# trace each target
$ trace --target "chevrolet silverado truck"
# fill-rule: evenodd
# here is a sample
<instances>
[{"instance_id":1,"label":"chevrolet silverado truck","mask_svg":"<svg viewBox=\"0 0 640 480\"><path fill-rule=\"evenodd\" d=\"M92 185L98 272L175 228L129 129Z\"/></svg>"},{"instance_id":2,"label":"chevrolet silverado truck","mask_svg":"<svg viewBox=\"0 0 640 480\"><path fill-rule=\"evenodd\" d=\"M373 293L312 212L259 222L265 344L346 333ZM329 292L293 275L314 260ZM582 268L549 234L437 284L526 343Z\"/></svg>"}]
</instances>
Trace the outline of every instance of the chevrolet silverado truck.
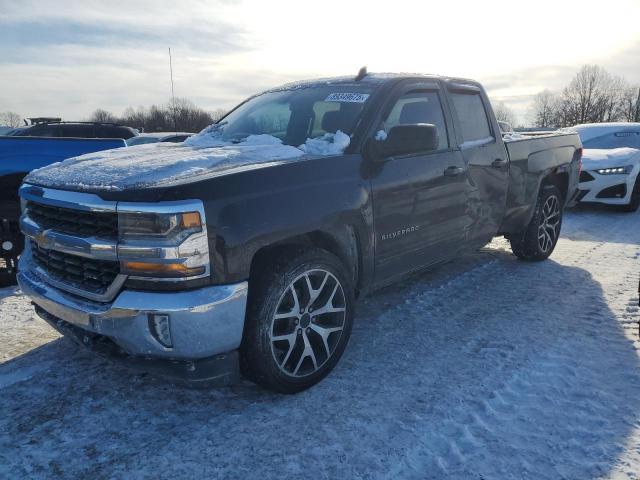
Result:
<instances>
[{"instance_id":1,"label":"chevrolet silverado truck","mask_svg":"<svg viewBox=\"0 0 640 480\"><path fill-rule=\"evenodd\" d=\"M18 195L18 190L24 178L29 171L38 168L86 153L126 146L124 139L112 138L108 139L60 138L32 137L27 136L0 136L0 288L15 284L18 259L23 249L24 239L19 230L20 202Z\"/></svg>"},{"instance_id":2,"label":"chevrolet silverado truck","mask_svg":"<svg viewBox=\"0 0 640 480\"><path fill-rule=\"evenodd\" d=\"M481 247L498 235L507 237L517 258L544 261L553 251L560 233L563 209L576 193L582 145L577 134L559 133L505 142L482 85L470 80L418 75L366 74L290 84L249 98L218 122L180 144L153 144L85 155L30 173L20 190L22 205L21 228L28 240L17 277L23 292L32 299L37 313L55 328L92 350L140 369L188 382L225 383L241 375L277 392L294 393L314 385L332 370L344 352L351 334L356 298L408 275Z\"/></svg>"}]
</instances>

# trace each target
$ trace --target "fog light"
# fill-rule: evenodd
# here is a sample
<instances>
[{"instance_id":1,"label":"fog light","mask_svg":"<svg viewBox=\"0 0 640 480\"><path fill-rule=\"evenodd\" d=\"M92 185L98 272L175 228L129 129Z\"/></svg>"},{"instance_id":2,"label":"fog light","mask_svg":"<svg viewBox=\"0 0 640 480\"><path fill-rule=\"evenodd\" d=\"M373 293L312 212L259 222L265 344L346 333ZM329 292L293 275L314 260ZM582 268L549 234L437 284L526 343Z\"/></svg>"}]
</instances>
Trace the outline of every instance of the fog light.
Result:
<instances>
[{"instance_id":1,"label":"fog light","mask_svg":"<svg viewBox=\"0 0 640 480\"><path fill-rule=\"evenodd\" d=\"M172 348L172 341L170 327L170 319L169 315L163 314L151 314L149 318L149 325L151 333L159 343L168 348Z\"/></svg>"},{"instance_id":2,"label":"fog light","mask_svg":"<svg viewBox=\"0 0 640 480\"><path fill-rule=\"evenodd\" d=\"M4 241L2 244L2 249L5 251L11 251L13 247L13 243L10 241Z\"/></svg>"}]
</instances>

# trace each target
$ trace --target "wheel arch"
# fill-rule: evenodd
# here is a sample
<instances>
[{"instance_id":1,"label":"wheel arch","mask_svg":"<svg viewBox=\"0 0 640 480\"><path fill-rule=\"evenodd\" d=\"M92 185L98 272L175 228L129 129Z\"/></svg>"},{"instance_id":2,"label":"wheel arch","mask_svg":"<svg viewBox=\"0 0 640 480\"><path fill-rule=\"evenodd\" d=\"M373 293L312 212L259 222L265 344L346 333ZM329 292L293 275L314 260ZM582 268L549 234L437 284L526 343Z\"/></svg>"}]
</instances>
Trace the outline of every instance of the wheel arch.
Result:
<instances>
[{"instance_id":1,"label":"wheel arch","mask_svg":"<svg viewBox=\"0 0 640 480\"><path fill-rule=\"evenodd\" d=\"M315 230L283 238L262 247L255 251L251 259L249 277L253 278L276 256L289 249L296 248L319 248L327 251L337 257L345 267L351 276L357 294L362 287L363 280L362 271L362 248L355 228L349 224L342 227L329 230Z\"/></svg>"},{"instance_id":2,"label":"wheel arch","mask_svg":"<svg viewBox=\"0 0 640 480\"><path fill-rule=\"evenodd\" d=\"M569 184L569 174L567 171L556 169L554 169L541 179L540 185L538 191L539 196L540 191L544 186L549 185L553 185L557 187L560 191L563 197L563 201L566 201L568 192Z\"/></svg>"}]
</instances>

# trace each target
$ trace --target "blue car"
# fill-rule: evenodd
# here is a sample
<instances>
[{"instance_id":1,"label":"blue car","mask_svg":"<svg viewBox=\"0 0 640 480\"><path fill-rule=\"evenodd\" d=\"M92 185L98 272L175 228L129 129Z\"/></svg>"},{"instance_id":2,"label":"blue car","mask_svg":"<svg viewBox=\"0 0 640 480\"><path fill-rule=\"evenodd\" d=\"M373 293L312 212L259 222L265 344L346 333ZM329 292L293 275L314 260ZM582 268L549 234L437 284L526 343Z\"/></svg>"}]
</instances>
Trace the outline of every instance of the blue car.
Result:
<instances>
[{"instance_id":1,"label":"blue car","mask_svg":"<svg viewBox=\"0 0 640 480\"><path fill-rule=\"evenodd\" d=\"M73 157L88 153L127 146L124 139L64 138L55 138L16 136L2 136L0 140L0 287L15 284L16 261L24 246L24 240L19 230L20 204L17 192L23 179L30 171Z\"/></svg>"}]
</instances>

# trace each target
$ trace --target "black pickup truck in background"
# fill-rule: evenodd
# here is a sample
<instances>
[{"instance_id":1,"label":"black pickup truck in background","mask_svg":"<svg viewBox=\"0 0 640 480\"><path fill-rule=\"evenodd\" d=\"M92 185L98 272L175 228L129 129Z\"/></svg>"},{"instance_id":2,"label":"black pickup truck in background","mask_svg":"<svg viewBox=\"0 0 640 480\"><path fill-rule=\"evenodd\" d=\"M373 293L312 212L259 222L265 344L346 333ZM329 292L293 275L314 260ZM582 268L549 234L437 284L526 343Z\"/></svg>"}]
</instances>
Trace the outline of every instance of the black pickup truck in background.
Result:
<instances>
[{"instance_id":1,"label":"black pickup truck in background","mask_svg":"<svg viewBox=\"0 0 640 480\"><path fill-rule=\"evenodd\" d=\"M86 155L30 173L20 191L23 204L21 228L28 240L17 277L22 289L33 300L37 312L53 326L91 349L140 368L191 381L227 380L237 371L265 387L290 394L312 386L332 370L348 344L357 298L406 275L479 248L499 234L509 239L515 256L527 260L544 260L552 253L560 233L563 209L576 193L582 144L576 134L556 134L504 141L485 92L476 81L432 76L363 74L356 77L327 79L287 85L249 98L219 122L179 145L154 144Z\"/></svg>"}]
</instances>

